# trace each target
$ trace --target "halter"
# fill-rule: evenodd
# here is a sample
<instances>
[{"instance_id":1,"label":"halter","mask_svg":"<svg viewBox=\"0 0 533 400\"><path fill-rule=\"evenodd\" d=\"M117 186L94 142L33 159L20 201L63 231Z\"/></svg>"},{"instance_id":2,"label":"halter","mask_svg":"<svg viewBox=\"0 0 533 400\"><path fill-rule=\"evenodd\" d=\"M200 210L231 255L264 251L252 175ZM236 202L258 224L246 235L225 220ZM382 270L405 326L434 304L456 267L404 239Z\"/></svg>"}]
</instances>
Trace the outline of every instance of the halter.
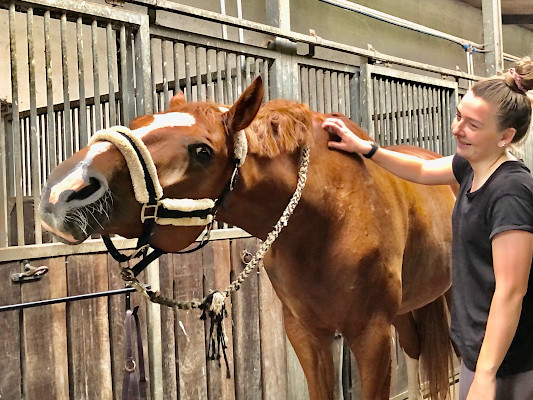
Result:
<instances>
[{"instance_id":1,"label":"halter","mask_svg":"<svg viewBox=\"0 0 533 400\"><path fill-rule=\"evenodd\" d=\"M233 190L238 174L238 170L246 158L247 146L246 137L243 130L236 133L234 139L235 143L234 166L231 178L219 197L215 200L209 198L201 199L163 199L163 190L158 178L156 168L152 158L144 142L129 129L122 126L115 126L96 133L91 139L90 144L100 141L107 141L112 143L117 147L124 157L130 174L136 200L142 205L140 219L143 225L141 236L138 239L135 252L130 255L121 254L107 235L101 235L108 250L114 259L119 262L126 262L143 254L144 258L131 269L135 277L149 264L163 254L163 250L153 247L154 251L147 255L154 224L181 226L202 226L207 225L207 231L199 244L194 248L181 253L188 253L199 249L207 244L214 223L216 212L227 193Z\"/></svg>"}]
</instances>

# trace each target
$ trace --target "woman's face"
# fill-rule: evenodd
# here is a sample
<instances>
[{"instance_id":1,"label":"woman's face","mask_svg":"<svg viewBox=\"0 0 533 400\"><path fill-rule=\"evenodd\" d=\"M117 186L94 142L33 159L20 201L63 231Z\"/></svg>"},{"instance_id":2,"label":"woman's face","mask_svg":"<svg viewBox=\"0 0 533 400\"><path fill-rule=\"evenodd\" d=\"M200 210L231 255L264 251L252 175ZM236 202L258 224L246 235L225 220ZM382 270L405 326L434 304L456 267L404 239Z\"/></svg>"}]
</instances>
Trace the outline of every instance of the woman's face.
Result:
<instances>
[{"instance_id":1,"label":"woman's face","mask_svg":"<svg viewBox=\"0 0 533 400\"><path fill-rule=\"evenodd\" d=\"M497 145L502 141L503 132L499 130L495 107L490 104L481 98L475 96L472 91L468 91L458 105L456 116L452 124L452 131L457 143L457 154L472 162L481 161L484 159L493 159L494 156L501 155L503 149Z\"/></svg>"}]
</instances>

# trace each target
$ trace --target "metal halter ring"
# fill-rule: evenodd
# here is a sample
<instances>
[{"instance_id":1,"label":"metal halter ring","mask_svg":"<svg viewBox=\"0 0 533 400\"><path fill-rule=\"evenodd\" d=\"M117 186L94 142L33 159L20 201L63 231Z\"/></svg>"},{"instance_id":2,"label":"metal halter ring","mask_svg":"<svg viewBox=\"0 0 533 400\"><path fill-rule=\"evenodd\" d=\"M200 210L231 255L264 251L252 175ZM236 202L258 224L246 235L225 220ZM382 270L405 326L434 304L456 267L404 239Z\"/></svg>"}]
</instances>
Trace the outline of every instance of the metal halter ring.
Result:
<instances>
[{"instance_id":1,"label":"metal halter ring","mask_svg":"<svg viewBox=\"0 0 533 400\"><path fill-rule=\"evenodd\" d=\"M159 203L155 204L151 204L153 205L148 204L144 204L142 205L141 214L141 222L143 223L148 219L153 219L155 220L157 216L158 206L159 208ZM146 215L146 209L153 209L153 214L151 215Z\"/></svg>"}]
</instances>

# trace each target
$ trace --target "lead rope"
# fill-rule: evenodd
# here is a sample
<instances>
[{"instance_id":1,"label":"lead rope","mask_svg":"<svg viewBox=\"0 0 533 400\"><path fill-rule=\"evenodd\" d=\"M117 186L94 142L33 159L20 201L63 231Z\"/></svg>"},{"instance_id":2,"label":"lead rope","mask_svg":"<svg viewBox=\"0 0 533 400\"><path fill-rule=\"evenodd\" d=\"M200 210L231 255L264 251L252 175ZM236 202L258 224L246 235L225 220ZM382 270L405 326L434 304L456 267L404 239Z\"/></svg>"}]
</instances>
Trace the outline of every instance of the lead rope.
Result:
<instances>
[{"instance_id":1,"label":"lead rope","mask_svg":"<svg viewBox=\"0 0 533 400\"><path fill-rule=\"evenodd\" d=\"M208 316L211 321L209 339L208 358L220 362L220 349L222 349L227 371L226 376L230 378L229 366L226 354L226 338L222 327L223 318L227 315L224 300L239 289L241 285L264 257L282 230L286 226L298 203L306 183L309 160L309 147L305 146L301 151L297 187L281 216L256 253L249 262L245 262L246 266L236 279L223 291L213 291L201 301L180 301L160 295L160 293L149 290L134 275L129 268L122 268L122 278L130 285L152 302L174 308L185 310L200 308L203 312L200 319L205 320Z\"/></svg>"}]
</instances>

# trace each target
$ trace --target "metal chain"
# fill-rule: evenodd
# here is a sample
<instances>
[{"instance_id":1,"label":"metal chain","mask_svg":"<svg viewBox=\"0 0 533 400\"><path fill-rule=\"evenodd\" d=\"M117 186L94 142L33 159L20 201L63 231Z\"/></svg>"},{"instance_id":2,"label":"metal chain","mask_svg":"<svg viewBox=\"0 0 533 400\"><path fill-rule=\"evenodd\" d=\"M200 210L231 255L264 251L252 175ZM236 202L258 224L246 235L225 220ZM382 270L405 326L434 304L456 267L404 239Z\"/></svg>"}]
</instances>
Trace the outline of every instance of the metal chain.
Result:
<instances>
[{"instance_id":1,"label":"metal chain","mask_svg":"<svg viewBox=\"0 0 533 400\"><path fill-rule=\"evenodd\" d=\"M267 236L266 240L262 242L259 249L239 275L225 290L220 292L225 298L240 289L240 286L263 258L266 253L277 238L284 227L287 226L289 219L300 200L302 192L305 186L307 177L307 170L309 162L309 147L305 146L301 152L297 186L287 206L271 232ZM194 301L180 301L162 296L157 292L149 291L133 274L128 273L128 269L123 269L123 279L151 301L163 305L180 309L185 309L200 308L204 302Z\"/></svg>"}]
</instances>

